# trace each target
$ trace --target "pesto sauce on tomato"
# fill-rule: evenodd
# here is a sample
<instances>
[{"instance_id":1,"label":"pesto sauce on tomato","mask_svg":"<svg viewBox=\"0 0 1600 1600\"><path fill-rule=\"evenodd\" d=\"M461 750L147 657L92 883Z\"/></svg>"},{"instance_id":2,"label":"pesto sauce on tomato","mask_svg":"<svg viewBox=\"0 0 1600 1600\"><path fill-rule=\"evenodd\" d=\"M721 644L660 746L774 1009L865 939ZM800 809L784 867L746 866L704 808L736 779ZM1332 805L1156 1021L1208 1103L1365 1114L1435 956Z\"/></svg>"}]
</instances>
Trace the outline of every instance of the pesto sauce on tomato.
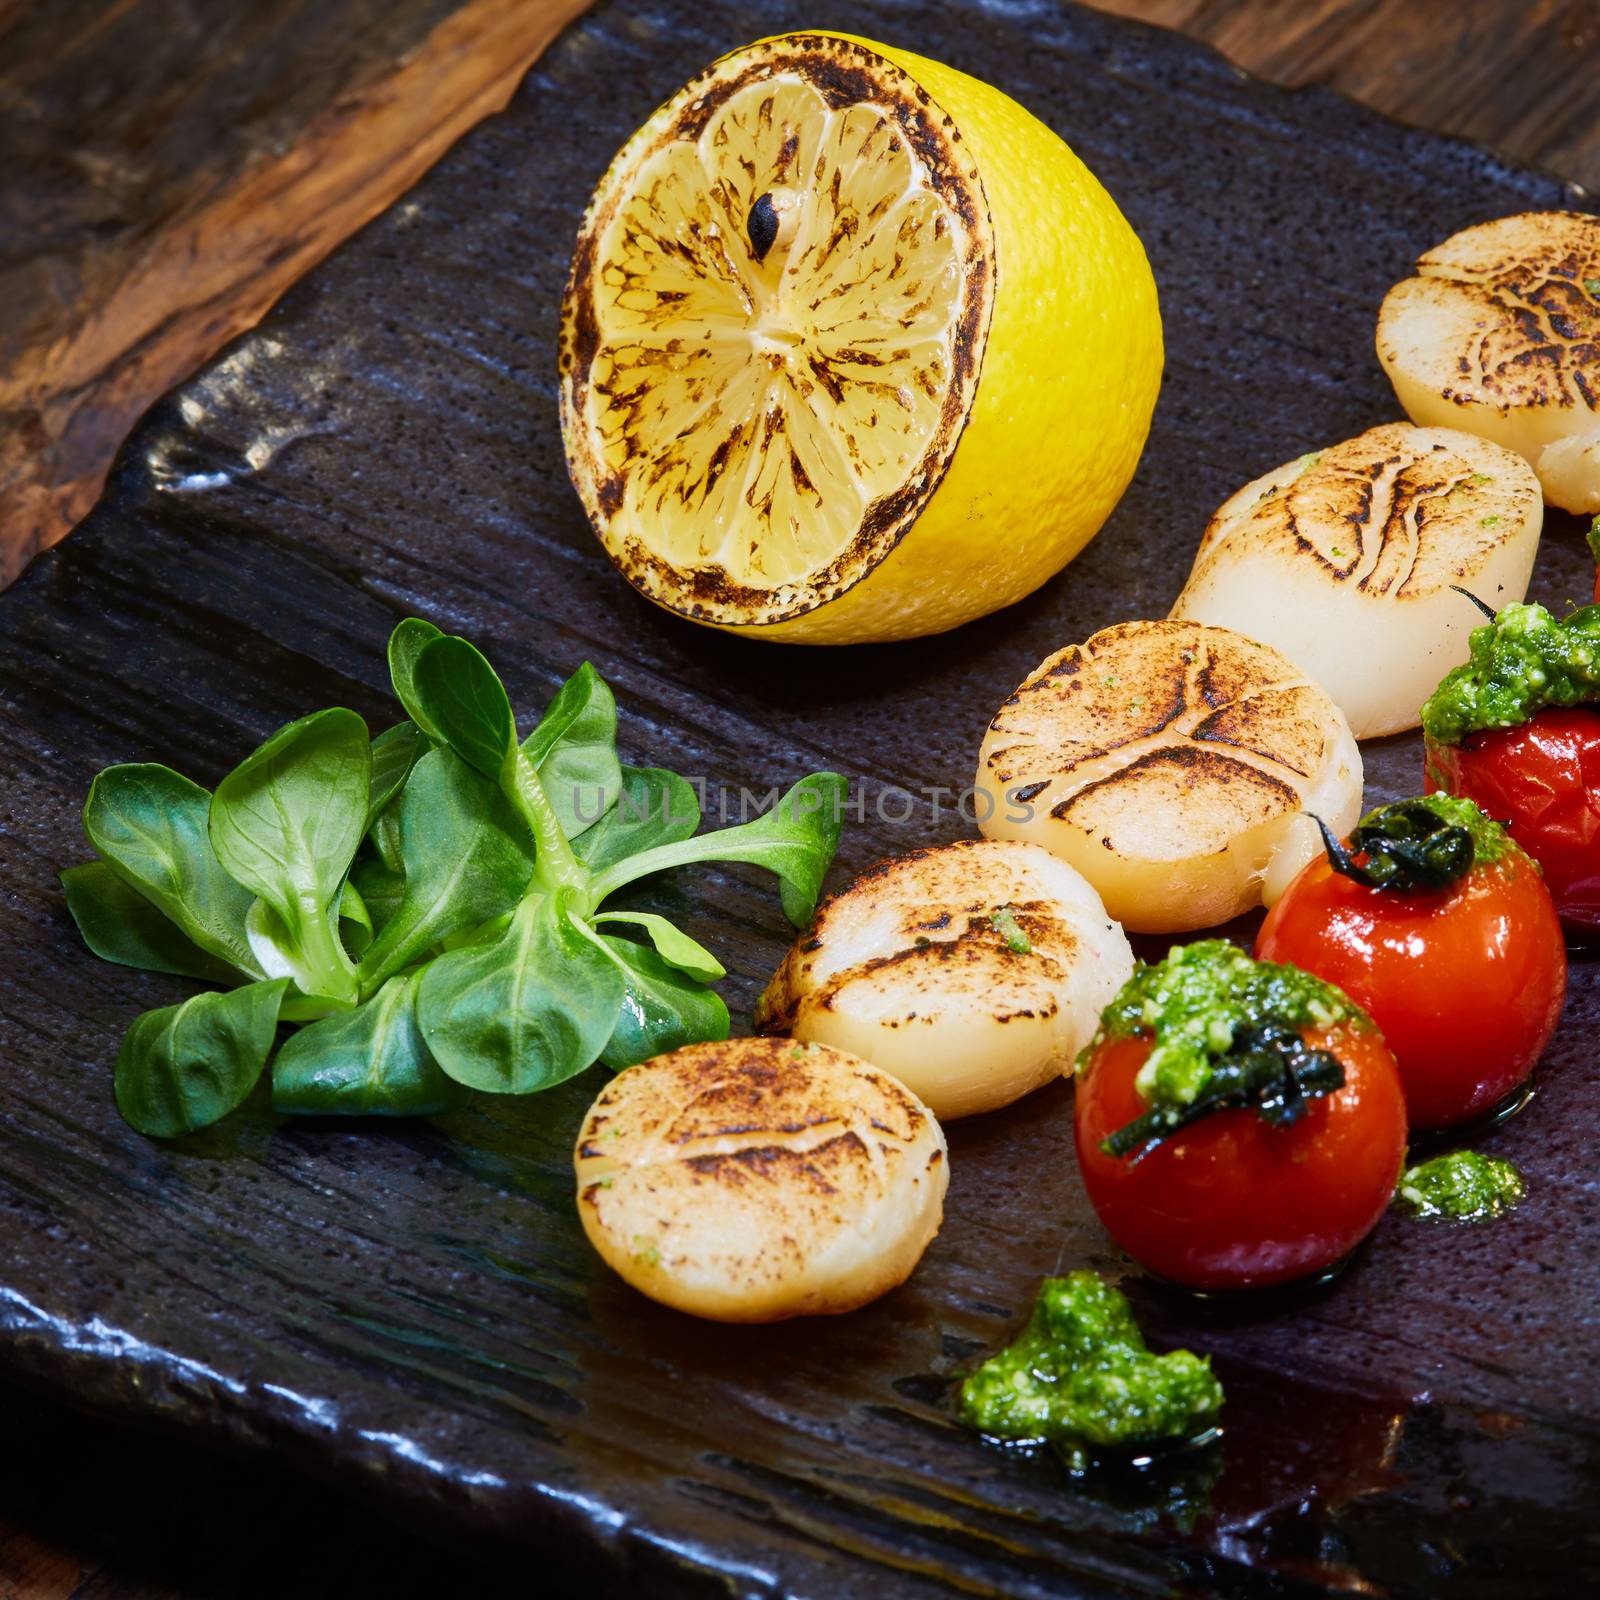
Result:
<instances>
[{"instance_id":1,"label":"pesto sauce on tomato","mask_svg":"<svg viewBox=\"0 0 1600 1600\"><path fill-rule=\"evenodd\" d=\"M1473 865L1493 865L1510 853L1522 854L1504 827L1485 813L1473 800L1440 791L1378 807L1361 819L1352 835L1381 826L1384 815L1402 806L1409 809L1425 808L1447 826L1461 828L1469 835L1473 846Z\"/></svg>"},{"instance_id":2,"label":"pesto sauce on tomato","mask_svg":"<svg viewBox=\"0 0 1600 1600\"><path fill-rule=\"evenodd\" d=\"M1192 1104L1211 1076L1213 1063L1233 1049L1238 1031L1273 1022L1289 1027L1372 1026L1364 1013L1337 988L1296 967L1255 960L1225 940L1207 940L1173 948L1161 962L1141 965L1103 1012L1097 1032L1078 1060L1080 1070L1098 1046L1111 1039L1150 1036L1153 1045L1134 1082L1139 1094L1154 1107L1180 1107Z\"/></svg>"},{"instance_id":3,"label":"pesto sauce on tomato","mask_svg":"<svg viewBox=\"0 0 1600 1600\"><path fill-rule=\"evenodd\" d=\"M1509 1213L1525 1195L1526 1183L1518 1169L1508 1160L1471 1151L1458 1151L1444 1154L1410 1168L1402 1175L1395 1203L1409 1209L1414 1217L1474 1222L1493 1220Z\"/></svg>"},{"instance_id":4,"label":"pesto sauce on tomato","mask_svg":"<svg viewBox=\"0 0 1600 1600\"><path fill-rule=\"evenodd\" d=\"M1513 603L1501 609L1494 619L1471 633L1469 660L1446 675L1421 710L1424 733L1438 745L1457 745L1474 732L1520 726L1546 707L1568 707L1600 700L1600 606L1586 606L1559 622L1540 604Z\"/></svg>"},{"instance_id":5,"label":"pesto sauce on tomato","mask_svg":"<svg viewBox=\"0 0 1600 1600\"><path fill-rule=\"evenodd\" d=\"M1224 1398L1221 1386L1210 1370L1209 1359L1182 1349L1159 1355L1149 1352L1126 1298L1092 1271L1045 1279L1026 1327L1012 1344L967 1375L960 1389L959 1410L964 1421L991 1437L1016 1442L1048 1442L1058 1447L1073 1466L1082 1469L1098 1453L1198 1437L1214 1425Z\"/></svg>"}]
</instances>

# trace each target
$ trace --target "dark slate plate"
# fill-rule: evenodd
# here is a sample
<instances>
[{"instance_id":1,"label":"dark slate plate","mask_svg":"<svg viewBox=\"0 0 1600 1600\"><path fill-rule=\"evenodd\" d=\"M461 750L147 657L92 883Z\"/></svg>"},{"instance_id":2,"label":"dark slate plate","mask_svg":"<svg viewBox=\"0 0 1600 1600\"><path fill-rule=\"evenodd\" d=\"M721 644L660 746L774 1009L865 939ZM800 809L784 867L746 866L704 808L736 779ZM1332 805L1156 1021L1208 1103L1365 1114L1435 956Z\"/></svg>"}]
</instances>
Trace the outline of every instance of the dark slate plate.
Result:
<instances>
[{"instance_id":1,"label":"dark slate plate","mask_svg":"<svg viewBox=\"0 0 1600 1600\"><path fill-rule=\"evenodd\" d=\"M271 317L145 419L91 521L0 603L0 748L6 916L0 946L0 1354L8 1368L108 1412L283 1456L458 1535L475 1528L536 1546L586 1591L841 1595L1382 1592L1437 1596L1578 1592L1598 1584L1595 1133L1600 1129L1600 981L1583 964L1534 1106L1487 1142L1526 1165L1531 1198L1505 1226L1455 1231L1390 1221L1334 1287L1268 1302L1180 1298L1133 1273L1091 1218L1071 1158L1066 1087L955 1129L947 1227L908 1287L851 1318L745 1332L695 1324L645 1303L597 1264L574 1217L568 1149L594 1075L529 1102L487 1103L429 1126L281 1123L263 1105L179 1147L144 1142L117 1120L109 1076L121 1029L182 986L98 964L76 942L54 874L84 854L76 814L93 771L112 760L162 759L211 783L275 724L329 702L385 720L381 644L396 617L415 610L482 640L529 711L585 656L617 687L626 753L757 793L824 764L855 778L865 817L847 829L837 879L890 851L971 831L943 797L965 785L991 708L1046 652L1122 616L1164 614L1207 513L1241 480L1395 413L1371 349L1376 304L1421 248L1476 218L1575 201L1571 191L1471 148L1405 131L1325 95L1275 93L1178 38L1036 0L919 7L881 0L848 11L854 30L910 45L996 82L1057 126L1099 173L1145 237L1161 285L1169 345L1167 381L1145 465L1105 533L1064 577L1018 608L933 643L813 654L718 637L654 612L613 575L587 531L562 469L552 381L557 302L577 215L611 152L660 99L721 50L758 35L829 18L794 4L605 5L559 40L508 113L476 131L416 191L295 289ZM1082 1263L1123 1274L1152 1335L1215 1351L1231 1395L1222 1457L1135 1481L1072 1486L1049 1461L1003 1456L953 1426L943 1406L949 1374L1012 1327L1041 1273ZM731 871L652 891L729 960L731 1002L745 1011L786 941L771 884ZM1589 582L1576 526L1552 519L1537 590L1560 601ZM1372 793L1391 797L1419 781L1413 739L1368 749Z\"/></svg>"}]
</instances>

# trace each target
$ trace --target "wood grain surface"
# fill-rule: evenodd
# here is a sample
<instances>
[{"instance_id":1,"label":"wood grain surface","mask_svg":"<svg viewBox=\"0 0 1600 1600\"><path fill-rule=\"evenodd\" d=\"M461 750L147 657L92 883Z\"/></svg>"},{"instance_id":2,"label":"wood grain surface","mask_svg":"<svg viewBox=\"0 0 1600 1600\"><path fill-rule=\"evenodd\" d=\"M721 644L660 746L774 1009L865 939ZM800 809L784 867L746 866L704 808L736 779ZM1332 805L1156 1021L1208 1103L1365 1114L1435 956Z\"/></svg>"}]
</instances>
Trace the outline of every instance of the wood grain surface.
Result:
<instances>
[{"instance_id":1,"label":"wood grain surface","mask_svg":"<svg viewBox=\"0 0 1600 1600\"><path fill-rule=\"evenodd\" d=\"M1600 0L1200 0L1089 0L1096 8L1186 32L1207 41L1250 72L1287 86L1322 83L1414 126L1465 136L1600 191Z\"/></svg>"},{"instance_id":2,"label":"wood grain surface","mask_svg":"<svg viewBox=\"0 0 1600 1600\"><path fill-rule=\"evenodd\" d=\"M1071 1489L1049 1465L984 1450L944 1410L954 1372L1007 1335L1044 1272L1090 1264L1121 1272L1075 1178L1067 1086L952 1130L948 1222L906 1291L850 1317L747 1334L698 1326L642 1301L593 1257L572 1209L571 1136L595 1086L575 1078L531 1103L487 1097L438 1124L282 1124L264 1099L182 1148L150 1145L118 1121L108 1077L126 1023L182 986L90 959L68 925L55 873L82 854L77 815L92 772L107 761L156 758L212 782L276 724L331 701L385 725L382 641L406 610L467 630L488 648L527 715L585 658L617 689L624 754L754 793L825 765L859 785L833 884L884 855L969 831L966 823L900 798L965 786L993 705L1048 651L1116 618L1166 612L1207 509L1259 471L1394 414L1371 344L1372 308L1418 246L1488 212L1572 203L1560 184L1377 118L1331 95L1272 92L1177 36L1072 7L918 3L918 42L1004 84L1079 148L1145 238L1169 310L1167 379L1145 463L1111 523L1064 577L1022 605L936 641L871 651L784 652L688 626L649 607L604 562L564 477L549 360L573 223L610 155L664 93L749 34L805 25L812 0L603 0L545 54L511 105L142 422L100 507L0 603L0 891L0 1349L5 1367L126 1417L305 1470L357 1532L399 1506L479 1549L490 1528L521 1540L536 1592L761 1595L1201 1594L1251 1600L1353 1592L1479 1600L1503 1569L1588 1592L1600 1578L1591 1305L1600 969L1580 970L1547 1089L1491 1146L1525 1165L1531 1191L1511 1230L1420 1231L1393 1217L1335 1289L1278 1308L1210 1306L1126 1280L1152 1341L1212 1351L1234 1407L1205 1523ZM789 939L768 883L736 870L668 879L638 892L724 956L739 1023ZM79 1593L118 1593L124 1571L88 1542L119 1525L122 1486L59 1473L72 1549L35 1524L21 1553L90 1567ZM293 1552L310 1523L241 1488L231 1549ZM1593 569L1573 521L1553 519L1541 553L1540 598L1577 593ZM1415 740L1368 747L1373 802L1415 789ZM210 1533L217 1501L172 1486L175 1539ZM903 30L913 0L859 0L862 32ZM304 1578L256 1592L326 1592L311 1536ZM193 1572L161 1581L214 1600L213 1579Z\"/></svg>"},{"instance_id":3,"label":"wood grain surface","mask_svg":"<svg viewBox=\"0 0 1600 1600\"><path fill-rule=\"evenodd\" d=\"M112 455L141 411L263 312L305 270L412 184L464 130L503 105L530 62L586 0L127 0L16 0L0 4L0 428L0 587L77 522L97 497Z\"/></svg>"},{"instance_id":4,"label":"wood grain surface","mask_svg":"<svg viewBox=\"0 0 1600 1600\"><path fill-rule=\"evenodd\" d=\"M290 280L411 181L467 124L501 100L527 58L579 0L371 5L255 0L250 5L108 0L0 0L0 402L0 574L59 536L94 498L111 454L137 413L273 300ZM62 1414L23 1392L0 1388L0 1600L327 1592L450 1593L446 1571L381 1523L361 1522L318 1488L289 1486L189 1448L156 1446L123 1428ZM1448 7L1424 0L1197 3L1193 0L1107 0L1102 8L1178 25L1211 40L1249 67L1289 82L1323 77L1413 122L1470 133L1579 178L1600 179L1595 5L1491 0ZM493 72L477 48L501 51Z\"/></svg>"}]
</instances>

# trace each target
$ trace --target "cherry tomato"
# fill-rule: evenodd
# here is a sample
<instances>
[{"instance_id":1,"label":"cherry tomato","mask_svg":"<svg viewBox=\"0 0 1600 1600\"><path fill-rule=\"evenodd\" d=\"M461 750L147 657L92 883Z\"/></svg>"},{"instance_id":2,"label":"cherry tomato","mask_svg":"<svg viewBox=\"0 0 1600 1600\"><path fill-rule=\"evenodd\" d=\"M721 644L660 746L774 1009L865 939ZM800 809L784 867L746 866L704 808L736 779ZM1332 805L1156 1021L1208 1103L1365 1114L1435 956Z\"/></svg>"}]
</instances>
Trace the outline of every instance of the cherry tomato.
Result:
<instances>
[{"instance_id":1,"label":"cherry tomato","mask_svg":"<svg viewBox=\"0 0 1600 1600\"><path fill-rule=\"evenodd\" d=\"M1136 1160L1106 1154L1101 1141L1148 1110L1133 1081L1151 1046L1149 1038L1123 1037L1101 1042L1078 1079L1074 1119L1077 1151L1088 1196L1111 1236L1143 1265L1171 1280L1199 1289L1228 1289L1281 1283L1325 1270L1349 1254L1384 1215L1401 1169L1407 1134L1404 1100L1394 1059L1374 1029L1301 1030L1307 1045L1334 1053L1346 1070L1344 1087L1312 1101L1298 1122L1276 1128L1251 1109L1222 1110L1178 1131Z\"/></svg>"},{"instance_id":2,"label":"cherry tomato","mask_svg":"<svg viewBox=\"0 0 1600 1600\"><path fill-rule=\"evenodd\" d=\"M1557 913L1536 866L1514 849L1495 863L1477 864L1442 890L1409 892L1369 887L1335 871L1325 855L1306 865L1269 913L1256 939L1257 958L1295 965L1339 987L1376 1021L1399 1067L1411 1127L1440 1128L1481 1116L1527 1078L1555 1029L1565 994L1567 962Z\"/></svg>"},{"instance_id":3,"label":"cherry tomato","mask_svg":"<svg viewBox=\"0 0 1600 1600\"><path fill-rule=\"evenodd\" d=\"M1600 932L1600 708L1547 708L1516 728L1476 732L1457 747L1427 742L1426 781L1428 791L1443 790L1472 799L1490 816L1504 823L1517 843L1538 861L1561 920L1578 932Z\"/></svg>"}]
</instances>

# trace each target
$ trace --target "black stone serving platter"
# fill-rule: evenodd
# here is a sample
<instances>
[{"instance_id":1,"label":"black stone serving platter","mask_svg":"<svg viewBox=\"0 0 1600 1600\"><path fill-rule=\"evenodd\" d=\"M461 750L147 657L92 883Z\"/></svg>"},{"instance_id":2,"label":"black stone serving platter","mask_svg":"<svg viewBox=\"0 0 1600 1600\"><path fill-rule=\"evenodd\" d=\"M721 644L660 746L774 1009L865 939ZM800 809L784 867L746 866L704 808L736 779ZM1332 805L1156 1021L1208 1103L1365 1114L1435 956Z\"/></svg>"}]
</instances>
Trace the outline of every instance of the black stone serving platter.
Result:
<instances>
[{"instance_id":1,"label":"black stone serving platter","mask_svg":"<svg viewBox=\"0 0 1600 1600\"><path fill-rule=\"evenodd\" d=\"M608 1L560 37L513 102L139 426L93 516L0 602L0 1367L102 1413L281 1458L457 1542L521 1541L536 1590L729 1595L1571 1595L1600 1587L1600 1156L1600 972L1577 956L1566 1018L1526 1112L1482 1141L1525 1166L1530 1197L1511 1221L1473 1230L1387 1220L1336 1283L1283 1296L1201 1301L1149 1281L1109 1243L1084 1200L1071 1151L1067 1085L953 1129L947 1224L909 1285L855 1316L755 1330L702 1325L648 1304L600 1266L576 1220L569 1149L599 1069L538 1098L489 1101L430 1123L303 1123L273 1117L264 1095L217 1129L168 1146L139 1138L117 1118L110 1069L125 1025L185 986L96 962L74 936L55 873L86 855L77 815L93 772L111 761L160 759L210 784L278 723L335 702L388 725L382 644L396 619L414 611L482 643L528 716L585 657L616 687L625 757L669 765L737 798L826 765L852 776L864 815L848 823L833 882L894 851L972 832L954 809L991 710L1044 654L1118 618L1165 614L1209 510L1245 479L1397 413L1371 348L1377 302L1422 247L1481 217L1585 202L1569 188L1465 145L1408 131L1321 92L1279 93L1180 38L1041 0L805 7ZM655 611L612 572L586 526L562 465L554 386L558 302L579 212L614 149L660 100L721 51L766 33L827 23L922 51L994 82L1061 131L1108 186L1145 240L1161 290L1168 349L1166 383L1140 474L1103 533L1068 571L1024 604L946 637L898 646L810 652L719 636ZM1013 1330L1043 1273L1087 1264L1122 1280L1153 1340L1212 1351L1230 1395L1219 1449L1076 1483L1050 1459L1003 1454L952 1423L950 1377ZM654 883L646 894L724 956L738 1022L787 941L772 883L737 869ZM1550 518L1535 589L1552 602L1587 594L1590 568L1574 521ZM1418 787L1418 743L1405 737L1366 750L1374 799Z\"/></svg>"}]
</instances>

